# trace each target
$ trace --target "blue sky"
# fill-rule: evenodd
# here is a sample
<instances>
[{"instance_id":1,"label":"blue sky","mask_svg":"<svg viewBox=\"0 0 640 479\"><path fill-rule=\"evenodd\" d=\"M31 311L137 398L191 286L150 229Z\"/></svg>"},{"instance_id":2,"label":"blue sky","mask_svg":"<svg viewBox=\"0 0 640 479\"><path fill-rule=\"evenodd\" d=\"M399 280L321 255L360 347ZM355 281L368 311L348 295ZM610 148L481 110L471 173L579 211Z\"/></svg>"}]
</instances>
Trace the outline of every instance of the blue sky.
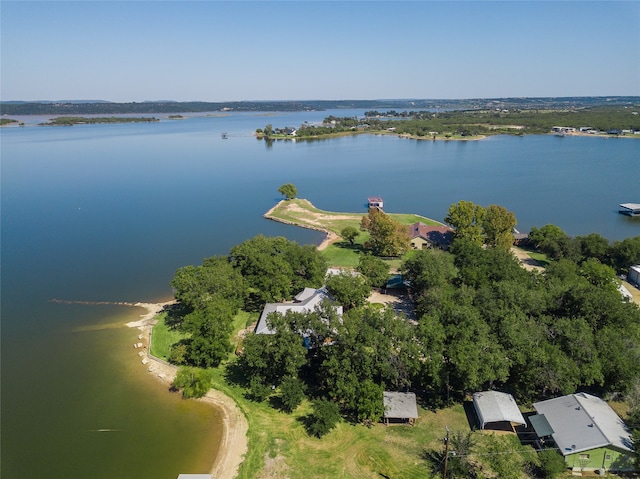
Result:
<instances>
[{"instance_id":1,"label":"blue sky","mask_svg":"<svg viewBox=\"0 0 640 479\"><path fill-rule=\"evenodd\" d=\"M156 100L193 101L418 98L459 98L640 95L640 1L498 1L407 1L322 1L232 1L78 1L0 1L1 24L0 97L4 100L98 99L121 102Z\"/></svg>"}]
</instances>

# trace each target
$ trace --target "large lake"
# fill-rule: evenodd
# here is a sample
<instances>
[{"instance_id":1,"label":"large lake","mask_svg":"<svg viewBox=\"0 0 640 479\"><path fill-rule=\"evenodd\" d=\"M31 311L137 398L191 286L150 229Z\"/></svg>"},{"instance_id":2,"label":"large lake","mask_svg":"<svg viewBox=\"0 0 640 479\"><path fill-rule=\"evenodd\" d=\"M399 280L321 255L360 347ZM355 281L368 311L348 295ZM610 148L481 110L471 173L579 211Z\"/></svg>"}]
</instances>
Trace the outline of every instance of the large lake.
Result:
<instances>
[{"instance_id":1,"label":"large lake","mask_svg":"<svg viewBox=\"0 0 640 479\"><path fill-rule=\"evenodd\" d=\"M640 140L544 136L496 137L470 142L419 141L371 135L309 142L275 142L270 146L252 136L254 130L271 122L275 127L298 126L304 121L316 122L331 114L338 116L363 115L360 110L304 113L201 115L185 120L143 124L7 128L1 130L2 270L2 476L14 478L175 479L180 472L207 472L217 448L220 419L211 407L192 401L183 401L148 374L132 347L138 332L121 326L144 312L135 308L54 303L52 299L76 301L155 301L171 297L169 282L177 267L200 263L204 257L227 253L230 247L257 234L282 235L303 243L319 243L323 235L264 220L261 215L279 200L278 187L285 182L295 183L300 194L324 210L365 212L366 196L382 195L388 212L413 212L442 221L450 204L464 199L483 205L500 204L517 214L519 231L553 222L572 236L597 232L613 241L640 235L640 220L617 214L618 203L640 202Z\"/></svg>"}]
</instances>

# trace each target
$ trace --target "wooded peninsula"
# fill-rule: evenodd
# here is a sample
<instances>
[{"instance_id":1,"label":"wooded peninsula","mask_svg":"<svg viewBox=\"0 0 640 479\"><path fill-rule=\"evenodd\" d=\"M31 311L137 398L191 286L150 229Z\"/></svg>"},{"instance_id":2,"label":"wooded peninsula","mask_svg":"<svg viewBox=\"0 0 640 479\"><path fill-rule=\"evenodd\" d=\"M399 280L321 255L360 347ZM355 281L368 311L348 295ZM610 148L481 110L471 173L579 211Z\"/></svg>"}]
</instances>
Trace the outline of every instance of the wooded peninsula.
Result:
<instances>
[{"instance_id":1,"label":"wooded peninsula","mask_svg":"<svg viewBox=\"0 0 640 479\"><path fill-rule=\"evenodd\" d=\"M271 218L324 230L340 238L321 252L314 246L302 246L281 237L257 236L233 247L228 255L206 258L201 265L180 267L171 282L178 303L162 316L152 335L165 345L153 353L181 367L173 384L187 397L201 397L212 385L235 399L249 420L249 448L238 477L261 477L286 469L288 477L307 477L311 467L315 477L440 477L446 453L441 439L446 425L452 428L451 447L459 453L448 458L448 477L557 477L567 471L561 454L552 449L536 453L532 445L520 443L517 435L488 435L472 430L467 410L469 393L486 389L512 392L526 409L535 401L584 390L615 401L640 444L640 308L620 295L618 275L640 261L640 236L612 243L597 234L571 238L554 224L531 229L526 247L543 268L526 269L512 253L514 214L499 205L480 206L463 200L451 206L444 221L452 231L450 244L412 250L408 225L416 221L442 228L442 223L409 215L388 215L374 207L364 214L323 212L297 197L295 185L285 184L279 190L287 199L267 214ZM378 423L385 413L383 391L415 391L421 413L414 427L387 428ZM276 304L299 304L313 292L325 296L315 309L277 311ZM392 289L400 302L379 300ZM261 333L255 325L267 318Z\"/></svg>"},{"instance_id":2,"label":"wooded peninsula","mask_svg":"<svg viewBox=\"0 0 640 479\"><path fill-rule=\"evenodd\" d=\"M380 112L376 110L366 111L363 118L329 116L320 124L303 124L299 126L287 126L275 128L269 123L262 129L256 130L256 136L265 140L294 139L310 139L359 134L389 134L418 139L478 139L493 135L515 135L555 133L559 135L576 134L640 138L640 103L631 108L627 106L620 107L600 106L576 109L537 109L533 110L515 109L483 109L437 112L408 110L400 111L392 110Z\"/></svg>"}]
</instances>

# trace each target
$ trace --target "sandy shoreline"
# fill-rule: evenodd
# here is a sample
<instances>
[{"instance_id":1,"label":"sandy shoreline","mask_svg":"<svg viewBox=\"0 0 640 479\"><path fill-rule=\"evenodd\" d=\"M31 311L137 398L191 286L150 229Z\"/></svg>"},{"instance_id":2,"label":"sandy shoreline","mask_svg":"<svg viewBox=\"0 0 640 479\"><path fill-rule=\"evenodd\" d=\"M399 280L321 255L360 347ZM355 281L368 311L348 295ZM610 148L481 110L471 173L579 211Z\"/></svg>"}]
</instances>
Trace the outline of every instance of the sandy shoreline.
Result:
<instances>
[{"instance_id":1,"label":"sandy shoreline","mask_svg":"<svg viewBox=\"0 0 640 479\"><path fill-rule=\"evenodd\" d=\"M221 416L223 425L223 432L220 446L210 470L210 474L217 479L232 479L236 477L240 466L248 449L247 433L248 429L248 421L234 400L217 390L211 388L208 393L199 400L210 404L218 410ZM155 316L167 306L177 302L173 300L161 303L119 303L128 306L141 307L147 310L147 314L141 315L140 320L127 323L126 327L137 328L141 331L141 337L149 346L152 326L156 323ZM143 347L143 363L148 365L148 371L165 384L170 385L173 381L177 372L177 367L155 358L149 354L149 347Z\"/></svg>"},{"instance_id":2,"label":"sandy shoreline","mask_svg":"<svg viewBox=\"0 0 640 479\"><path fill-rule=\"evenodd\" d=\"M279 202L266 212L263 216L265 218L282 223L291 225L316 231L320 231L326 234L325 239L317 247L318 250L323 250L333 243L341 239L341 237L333 232L319 227L314 227L307 225L295 223L272 216L273 211L277 208L288 200L280 200Z\"/></svg>"}]
</instances>

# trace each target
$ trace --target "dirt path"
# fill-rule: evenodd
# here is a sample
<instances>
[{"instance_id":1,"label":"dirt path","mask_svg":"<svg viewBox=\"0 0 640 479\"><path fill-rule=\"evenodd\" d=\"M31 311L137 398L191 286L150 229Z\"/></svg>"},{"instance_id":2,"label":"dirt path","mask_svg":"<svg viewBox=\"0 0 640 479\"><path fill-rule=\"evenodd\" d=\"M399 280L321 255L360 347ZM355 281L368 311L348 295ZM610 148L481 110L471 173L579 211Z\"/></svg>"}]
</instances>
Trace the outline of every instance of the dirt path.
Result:
<instances>
[{"instance_id":1,"label":"dirt path","mask_svg":"<svg viewBox=\"0 0 640 479\"><path fill-rule=\"evenodd\" d=\"M539 271L539 272L544 270L543 266L538 262L529 256L529 254L524 250L520 248L513 246L511 249L511 251L521 263L522 267L528 270Z\"/></svg>"}]
</instances>

